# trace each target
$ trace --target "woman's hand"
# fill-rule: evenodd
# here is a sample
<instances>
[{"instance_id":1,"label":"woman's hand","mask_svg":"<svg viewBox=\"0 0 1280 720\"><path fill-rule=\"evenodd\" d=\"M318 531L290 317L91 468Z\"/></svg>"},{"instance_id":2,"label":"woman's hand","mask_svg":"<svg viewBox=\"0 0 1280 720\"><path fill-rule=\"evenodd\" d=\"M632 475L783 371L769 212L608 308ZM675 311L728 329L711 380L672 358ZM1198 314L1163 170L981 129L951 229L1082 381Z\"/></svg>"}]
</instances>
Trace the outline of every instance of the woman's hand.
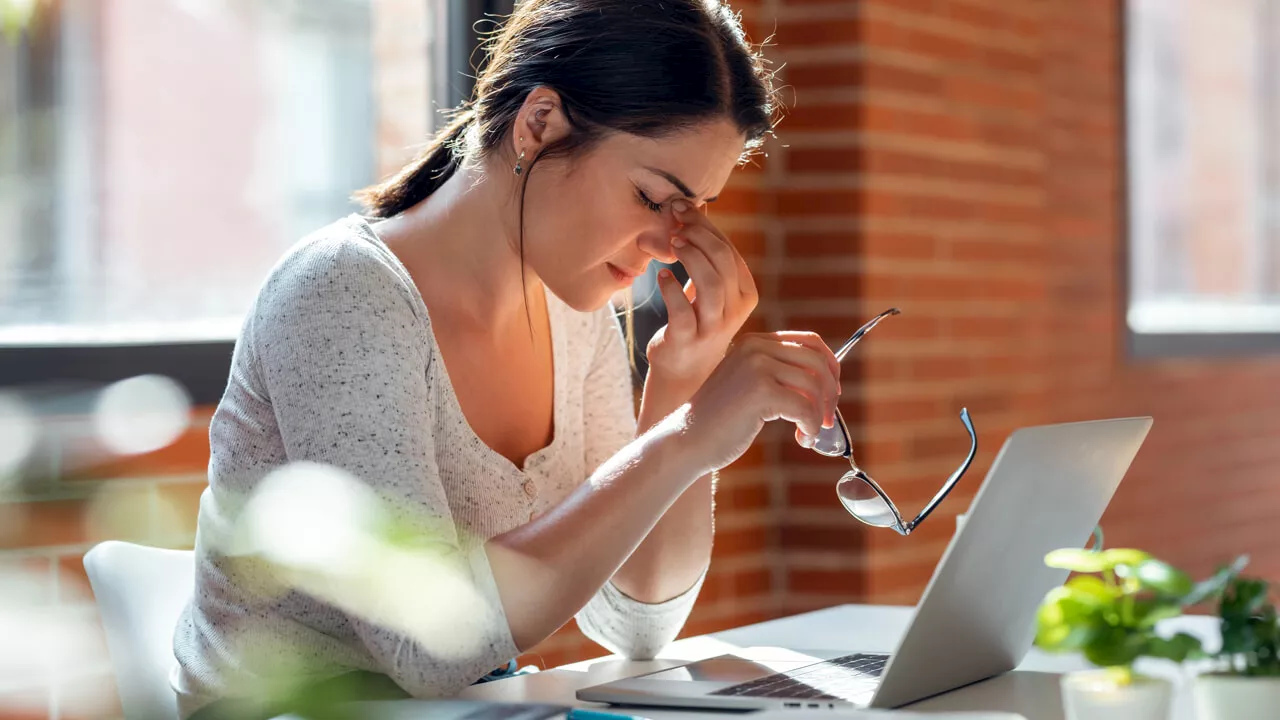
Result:
<instances>
[{"instance_id":1,"label":"woman's hand","mask_svg":"<svg viewBox=\"0 0 1280 720\"><path fill-rule=\"evenodd\" d=\"M713 373L691 399L684 421L684 433L691 441L693 454L707 472L725 467L740 457L752 443L766 421L782 419L792 422L804 436L813 437L823 428L832 427L840 389L840 366L834 354L817 334L806 332L750 333L739 339Z\"/></svg>"},{"instance_id":2,"label":"woman's hand","mask_svg":"<svg viewBox=\"0 0 1280 720\"><path fill-rule=\"evenodd\" d=\"M682 224L672 242L674 252L691 279L683 289L668 270L659 273L658 284L668 312L668 323L654 335L647 348L650 377L667 387L686 388L690 394L701 386L723 359L730 344L758 302L758 295L753 278L744 260L732 243L707 217L687 202L678 199L671 204L675 216Z\"/></svg>"}]
</instances>

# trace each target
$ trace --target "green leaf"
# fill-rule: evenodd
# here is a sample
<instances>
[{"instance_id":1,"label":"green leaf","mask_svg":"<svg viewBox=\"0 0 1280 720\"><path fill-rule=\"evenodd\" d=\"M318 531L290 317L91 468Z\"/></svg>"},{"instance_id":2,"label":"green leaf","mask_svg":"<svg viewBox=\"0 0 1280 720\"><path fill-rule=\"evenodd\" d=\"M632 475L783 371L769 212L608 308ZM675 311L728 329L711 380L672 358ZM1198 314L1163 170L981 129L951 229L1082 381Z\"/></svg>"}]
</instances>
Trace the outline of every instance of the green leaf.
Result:
<instances>
[{"instance_id":1,"label":"green leaf","mask_svg":"<svg viewBox=\"0 0 1280 720\"><path fill-rule=\"evenodd\" d=\"M1178 603L1158 598L1144 598L1134 601L1133 614L1133 621L1137 628L1147 630L1153 627L1161 620L1177 617L1182 614L1182 608Z\"/></svg>"},{"instance_id":2,"label":"green leaf","mask_svg":"<svg viewBox=\"0 0 1280 720\"><path fill-rule=\"evenodd\" d=\"M1222 640L1220 652L1224 655L1234 655L1249 652L1257 645L1256 632L1247 620L1239 622L1233 621L1223 621L1221 630Z\"/></svg>"},{"instance_id":3,"label":"green leaf","mask_svg":"<svg viewBox=\"0 0 1280 720\"><path fill-rule=\"evenodd\" d=\"M1139 550L1119 548L1099 552L1072 548L1065 548L1050 552L1045 559L1045 564L1050 567L1070 570L1075 572L1096 573L1112 569L1119 565L1136 566L1150 558L1149 554Z\"/></svg>"},{"instance_id":4,"label":"green leaf","mask_svg":"<svg viewBox=\"0 0 1280 720\"><path fill-rule=\"evenodd\" d=\"M1277 629L1275 607L1268 602L1269 587L1267 582L1256 578L1235 577L1227 585L1221 596L1219 607L1222 641L1220 656L1226 658L1238 656L1244 658L1246 673L1267 664L1280 661L1274 659L1280 652L1280 633Z\"/></svg>"},{"instance_id":5,"label":"green leaf","mask_svg":"<svg viewBox=\"0 0 1280 720\"><path fill-rule=\"evenodd\" d=\"M1045 564L1050 567L1069 570L1074 572L1095 573L1108 569L1104 562L1102 554L1087 550L1066 548L1052 551L1045 556Z\"/></svg>"},{"instance_id":6,"label":"green leaf","mask_svg":"<svg viewBox=\"0 0 1280 720\"><path fill-rule=\"evenodd\" d=\"M1035 643L1037 647L1049 652L1065 652L1076 651L1088 645L1096 633L1096 627L1089 624L1058 624L1054 625L1042 625L1037 628Z\"/></svg>"},{"instance_id":7,"label":"green leaf","mask_svg":"<svg viewBox=\"0 0 1280 720\"><path fill-rule=\"evenodd\" d=\"M1182 598L1190 594L1194 587L1192 579L1184 572L1160 560L1149 558L1137 565L1135 575L1143 587L1153 590L1167 597Z\"/></svg>"},{"instance_id":8,"label":"green leaf","mask_svg":"<svg viewBox=\"0 0 1280 720\"><path fill-rule=\"evenodd\" d=\"M1110 603L1119 597L1119 590L1110 586L1095 575L1075 575L1068 580L1064 587L1070 590L1073 596L1083 599L1089 597L1093 598L1100 603Z\"/></svg>"},{"instance_id":9,"label":"green leaf","mask_svg":"<svg viewBox=\"0 0 1280 720\"><path fill-rule=\"evenodd\" d=\"M1103 667L1129 666L1141 655L1147 644L1147 639L1144 635L1132 633L1121 627L1108 627L1093 634L1091 642L1083 648L1084 657L1096 666Z\"/></svg>"},{"instance_id":10,"label":"green leaf","mask_svg":"<svg viewBox=\"0 0 1280 720\"><path fill-rule=\"evenodd\" d=\"M1104 561L1109 567L1114 568L1118 566L1122 566L1137 567L1151 558L1150 554L1140 550L1124 548L1115 548L1117 549L1106 550L1101 553Z\"/></svg>"},{"instance_id":11,"label":"green leaf","mask_svg":"<svg viewBox=\"0 0 1280 720\"><path fill-rule=\"evenodd\" d=\"M1104 626L1100 610L1104 605L1090 594L1062 586L1049 593L1037 612L1036 644L1043 649L1050 651L1063 651L1080 649L1090 642L1098 629Z\"/></svg>"},{"instance_id":12,"label":"green leaf","mask_svg":"<svg viewBox=\"0 0 1280 720\"><path fill-rule=\"evenodd\" d=\"M1237 591L1236 598L1242 609L1250 614L1256 614L1266 602L1268 593L1268 582L1258 579L1240 579L1237 585Z\"/></svg>"},{"instance_id":13,"label":"green leaf","mask_svg":"<svg viewBox=\"0 0 1280 720\"><path fill-rule=\"evenodd\" d=\"M1148 656L1167 659L1179 663L1183 662L1193 653L1201 649L1201 642L1197 637L1184 633L1179 633L1171 638L1152 637L1148 639L1142 654Z\"/></svg>"}]
</instances>

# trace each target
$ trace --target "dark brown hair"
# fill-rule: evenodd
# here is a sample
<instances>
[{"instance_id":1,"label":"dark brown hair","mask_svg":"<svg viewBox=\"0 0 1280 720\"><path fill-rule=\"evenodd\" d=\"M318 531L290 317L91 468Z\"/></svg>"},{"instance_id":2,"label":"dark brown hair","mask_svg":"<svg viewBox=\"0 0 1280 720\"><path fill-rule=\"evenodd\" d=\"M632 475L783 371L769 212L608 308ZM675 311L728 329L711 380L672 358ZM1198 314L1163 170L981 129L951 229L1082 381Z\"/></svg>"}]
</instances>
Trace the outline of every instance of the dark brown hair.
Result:
<instances>
[{"instance_id":1,"label":"dark brown hair","mask_svg":"<svg viewBox=\"0 0 1280 720\"><path fill-rule=\"evenodd\" d=\"M461 166L498 153L530 91L542 86L558 92L571 133L560 141L546 146L525 163L520 202L520 249L523 257L524 188L535 166L546 157L569 157L589 150L610 132L624 132L653 139L712 120L729 119L747 138L746 154L757 148L772 127L775 104L771 78L759 53L746 40L738 17L720 0L525 0L486 45L487 61L477 80L474 93L419 156L389 180L356 194L369 216L382 219L398 215L427 198Z\"/></svg>"}]
</instances>

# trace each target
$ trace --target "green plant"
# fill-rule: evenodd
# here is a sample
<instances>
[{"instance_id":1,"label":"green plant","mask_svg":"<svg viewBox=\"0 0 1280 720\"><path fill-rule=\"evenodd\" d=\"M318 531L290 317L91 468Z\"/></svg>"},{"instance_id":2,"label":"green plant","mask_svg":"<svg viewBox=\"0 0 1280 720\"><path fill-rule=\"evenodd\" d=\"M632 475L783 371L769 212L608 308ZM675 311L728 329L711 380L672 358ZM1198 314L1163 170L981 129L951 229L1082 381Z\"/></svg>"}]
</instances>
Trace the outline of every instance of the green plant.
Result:
<instances>
[{"instance_id":1,"label":"green plant","mask_svg":"<svg viewBox=\"0 0 1280 720\"><path fill-rule=\"evenodd\" d=\"M1108 670L1114 682L1123 685L1133 681L1132 663L1140 657L1165 658L1179 663L1201 652L1201 641L1194 636L1182 632L1166 638L1157 632L1157 622L1179 616L1186 608L1217 596L1238 571L1242 561L1197 584L1184 572L1138 549L1101 549L1101 541L1092 549L1059 549L1046 555L1046 565L1078 573L1046 596L1037 615L1036 646L1051 652L1081 652L1090 663Z\"/></svg>"},{"instance_id":2,"label":"green plant","mask_svg":"<svg viewBox=\"0 0 1280 720\"><path fill-rule=\"evenodd\" d=\"M16 43L36 12L36 0L0 0L0 33L8 43Z\"/></svg>"},{"instance_id":3,"label":"green plant","mask_svg":"<svg viewBox=\"0 0 1280 720\"><path fill-rule=\"evenodd\" d=\"M1276 607L1269 599L1269 585L1267 581L1249 577L1233 577L1222 592L1219 603L1219 615L1221 622L1222 647L1214 656L1220 663L1220 672L1245 676L1280 677L1280 626L1277 621Z\"/></svg>"}]
</instances>

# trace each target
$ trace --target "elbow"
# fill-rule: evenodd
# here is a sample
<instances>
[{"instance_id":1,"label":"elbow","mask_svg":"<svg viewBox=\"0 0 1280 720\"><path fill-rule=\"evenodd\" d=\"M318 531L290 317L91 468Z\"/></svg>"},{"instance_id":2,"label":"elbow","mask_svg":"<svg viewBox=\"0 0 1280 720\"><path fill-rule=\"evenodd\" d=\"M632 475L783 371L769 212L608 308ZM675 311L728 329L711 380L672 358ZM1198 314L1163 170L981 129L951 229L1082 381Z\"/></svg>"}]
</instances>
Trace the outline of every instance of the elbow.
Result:
<instances>
[{"instance_id":1,"label":"elbow","mask_svg":"<svg viewBox=\"0 0 1280 720\"><path fill-rule=\"evenodd\" d=\"M655 635L650 633L618 634L604 634L586 624L580 624L583 633L591 640L602 646L611 653L631 661L646 661L655 659L674 639L674 634L669 637Z\"/></svg>"},{"instance_id":2,"label":"elbow","mask_svg":"<svg viewBox=\"0 0 1280 720\"><path fill-rule=\"evenodd\" d=\"M625 646L618 649L619 655L630 661L648 661L654 659L675 640L674 636L662 638L648 637L635 637Z\"/></svg>"},{"instance_id":3,"label":"elbow","mask_svg":"<svg viewBox=\"0 0 1280 720\"><path fill-rule=\"evenodd\" d=\"M542 629L535 630L527 627L518 627L513 623L510 627L510 633L514 644L519 654L523 655L532 652L537 646L551 637L558 628L550 630Z\"/></svg>"},{"instance_id":4,"label":"elbow","mask_svg":"<svg viewBox=\"0 0 1280 720\"><path fill-rule=\"evenodd\" d=\"M653 660L676 639L683 627L683 622L673 622L653 623L637 622L638 618L602 617L586 614L578 616L578 624L584 635L614 654L633 661Z\"/></svg>"}]
</instances>

